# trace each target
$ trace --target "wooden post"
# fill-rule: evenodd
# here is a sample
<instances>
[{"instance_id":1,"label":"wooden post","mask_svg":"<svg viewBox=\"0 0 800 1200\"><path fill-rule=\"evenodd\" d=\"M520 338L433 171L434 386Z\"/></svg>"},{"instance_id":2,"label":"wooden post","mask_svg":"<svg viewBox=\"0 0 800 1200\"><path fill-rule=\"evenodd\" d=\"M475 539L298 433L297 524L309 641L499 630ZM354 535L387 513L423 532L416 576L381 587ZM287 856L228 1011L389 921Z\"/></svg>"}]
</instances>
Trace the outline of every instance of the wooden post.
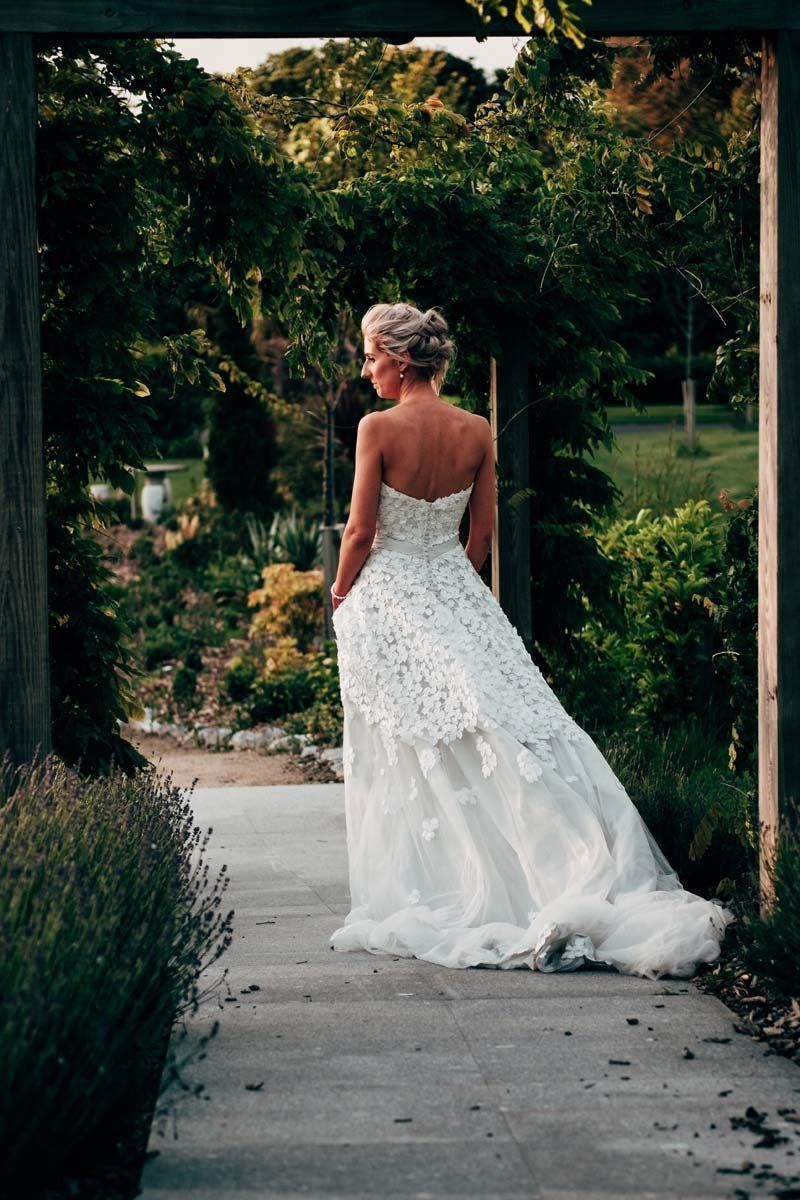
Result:
<instances>
[{"instance_id":1,"label":"wooden post","mask_svg":"<svg viewBox=\"0 0 800 1200\"><path fill-rule=\"evenodd\" d=\"M498 468L498 494L497 513L492 544L492 592L531 653L533 644L530 549L531 499L520 495L520 490L529 487L529 365L527 353L519 342L505 346L501 359L490 358L490 416Z\"/></svg>"},{"instance_id":2,"label":"wooden post","mask_svg":"<svg viewBox=\"0 0 800 1200\"><path fill-rule=\"evenodd\" d=\"M40 314L36 216L35 153L37 112L33 37L27 34L0 34L0 756L7 750L16 764L31 760L39 749L45 755L51 747L49 684L45 492L41 402Z\"/></svg>"},{"instance_id":3,"label":"wooden post","mask_svg":"<svg viewBox=\"0 0 800 1200\"><path fill-rule=\"evenodd\" d=\"M323 581L324 637L329 638L335 637L335 632L333 626L333 607L330 589L335 582L339 562L342 536L346 522L321 525Z\"/></svg>"},{"instance_id":4,"label":"wooden post","mask_svg":"<svg viewBox=\"0 0 800 1200\"><path fill-rule=\"evenodd\" d=\"M767 914L775 901L768 874L782 825L796 833L800 779L800 615L800 407L797 396L800 364L800 142L797 116L800 111L800 34L782 31L763 39L761 142L761 185L759 483L759 798L761 827L761 914Z\"/></svg>"},{"instance_id":5,"label":"wooden post","mask_svg":"<svg viewBox=\"0 0 800 1200\"><path fill-rule=\"evenodd\" d=\"M695 451L697 445L696 430L696 385L694 379L689 378L682 380L682 393L685 429L686 446L691 452Z\"/></svg>"}]
</instances>

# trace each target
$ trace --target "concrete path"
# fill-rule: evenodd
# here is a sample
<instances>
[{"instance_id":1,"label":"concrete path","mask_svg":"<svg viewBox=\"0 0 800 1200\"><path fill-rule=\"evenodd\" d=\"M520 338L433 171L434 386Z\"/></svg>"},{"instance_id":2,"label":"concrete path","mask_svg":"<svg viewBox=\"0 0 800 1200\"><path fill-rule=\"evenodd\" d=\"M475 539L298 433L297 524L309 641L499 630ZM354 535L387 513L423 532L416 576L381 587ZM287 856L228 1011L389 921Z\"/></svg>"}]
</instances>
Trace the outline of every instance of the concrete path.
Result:
<instances>
[{"instance_id":1,"label":"concrete path","mask_svg":"<svg viewBox=\"0 0 800 1200\"><path fill-rule=\"evenodd\" d=\"M176 1128L154 1126L143 1184L144 1200L229 1200L373 1197L578 1200L632 1196L665 1200L714 1197L800 1196L800 1124L800 1070L732 1028L735 1015L716 999L679 980L651 982L600 970L550 976L528 971L448 970L418 961L330 951L327 939L348 909L342 785L202 790L195 795L194 812L200 827L213 826L211 868L226 862L233 880L227 895L236 912L234 944L211 974L217 979L227 964L232 998L207 1001L191 1025L194 1036L222 1022L204 1060L189 1065L186 1081L206 1090L179 1099Z\"/></svg>"}]
</instances>

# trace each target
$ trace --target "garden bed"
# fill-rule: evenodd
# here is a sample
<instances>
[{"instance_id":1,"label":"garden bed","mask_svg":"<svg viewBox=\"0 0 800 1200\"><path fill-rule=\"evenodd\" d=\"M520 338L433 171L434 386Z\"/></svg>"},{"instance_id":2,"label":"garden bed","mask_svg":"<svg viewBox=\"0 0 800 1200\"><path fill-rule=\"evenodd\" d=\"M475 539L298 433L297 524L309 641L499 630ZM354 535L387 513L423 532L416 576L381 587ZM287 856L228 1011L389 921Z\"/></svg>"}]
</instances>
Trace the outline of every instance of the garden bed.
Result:
<instances>
[{"instance_id":1,"label":"garden bed","mask_svg":"<svg viewBox=\"0 0 800 1200\"><path fill-rule=\"evenodd\" d=\"M284 752L267 754L252 750L212 750L180 744L173 738L123 730L125 736L162 773L169 773L178 787L189 787L193 782L199 787L279 786L323 782L338 782L338 777L334 768L313 756Z\"/></svg>"}]
</instances>

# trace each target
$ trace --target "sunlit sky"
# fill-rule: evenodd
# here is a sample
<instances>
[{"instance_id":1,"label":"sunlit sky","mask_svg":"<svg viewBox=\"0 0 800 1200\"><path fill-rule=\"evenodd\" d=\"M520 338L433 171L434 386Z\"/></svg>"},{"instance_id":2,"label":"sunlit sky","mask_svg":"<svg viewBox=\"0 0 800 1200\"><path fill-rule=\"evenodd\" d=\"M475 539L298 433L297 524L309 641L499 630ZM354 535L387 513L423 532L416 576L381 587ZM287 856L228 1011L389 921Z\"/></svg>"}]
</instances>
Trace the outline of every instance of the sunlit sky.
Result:
<instances>
[{"instance_id":1,"label":"sunlit sky","mask_svg":"<svg viewBox=\"0 0 800 1200\"><path fill-rule=\"evenodd\" d=\"M306 46L323 45L325 38L208 38L172 39L175 48L186 58L195 58L206 71L230 72L241 66L256 67L262 63L267 55L298 45ZM441 47L462 58L470 60L490 75L494 69L512 66L519 48L525 43L525 37L492 37L480 42L471 37L432 38L415 38L413 44L420 47Z\"/></svg>"}]
</instances>

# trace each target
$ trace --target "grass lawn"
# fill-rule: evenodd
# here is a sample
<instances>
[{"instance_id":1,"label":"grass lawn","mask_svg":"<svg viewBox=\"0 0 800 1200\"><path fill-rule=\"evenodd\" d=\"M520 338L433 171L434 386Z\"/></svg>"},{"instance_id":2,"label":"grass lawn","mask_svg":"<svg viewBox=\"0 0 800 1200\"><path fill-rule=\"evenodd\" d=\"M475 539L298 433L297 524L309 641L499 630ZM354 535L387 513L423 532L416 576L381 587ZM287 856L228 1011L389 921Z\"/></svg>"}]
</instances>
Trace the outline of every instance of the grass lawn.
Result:
<instances>
[{"instance_id":1,"label":"grass lawn","mask_svg":"<svg viewBox=\"0 0 800 1200\"><path fill-rule=\"evenodd\" d=\"M757 483L758 467L758 434L755 428L736 428L720 423L718 417L698 426L699 452L693 456L685 452L682 443L682 424L667 425L654 421L651 429L646 428L647 420L638 415L635 427L628 429L612 415L616 445L612 452L600 451L591 461L610 476L625 495L620 511L633 515L642 507L650 507L659 512L667 511L691 498L706 498L717 508L716 500L722 488L728 489L733 500L750 495Z\"/></svg>"},{"instance_id":2,"label":"grass lawn","mask_svg":"<svg viewBox=\"0 0 800 1200\"><path fill-rule=\"evenodd\" d=\"M628 406L608 406L607 410L610 421L613 425L659 423L669 423L676 422L681 429L683 425L683 410L680 404L663 405L659 404L639 412ZM709 424L729 424L736 422L736 416L727 404L697 404L696 409L696 420L698 425Z\"/></svg>"}]
</instances>

